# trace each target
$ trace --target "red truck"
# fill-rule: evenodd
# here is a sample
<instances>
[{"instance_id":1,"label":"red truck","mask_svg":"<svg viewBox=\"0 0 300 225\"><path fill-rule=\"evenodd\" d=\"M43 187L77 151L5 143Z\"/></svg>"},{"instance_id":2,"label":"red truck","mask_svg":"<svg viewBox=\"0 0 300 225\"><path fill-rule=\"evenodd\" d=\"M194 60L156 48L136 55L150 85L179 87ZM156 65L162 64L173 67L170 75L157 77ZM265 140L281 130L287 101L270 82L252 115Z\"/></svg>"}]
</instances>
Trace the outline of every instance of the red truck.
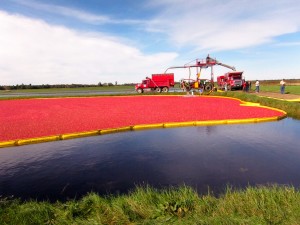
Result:
<instances>
[{"instance_id":1,"label":"red truck","mask_svg":"<svg viewBox=\"0 0 300 225\"><path fill-rule=\"evenodd\" d=\"M174 73L166 73L162 74L152 74L152 78L146 77L146 79L141 82L143 83L137 84L135 85L135 89L138 93L142 93L145 91L155 91L159 93L162 92L168 92L170 87L174 87L175 84L174 79Z\"/></svg>"},{"instance_id":2,"label":"red truck","mask_svg":"<svg viewBox=\"0 0 300 225\"><path fill-rule=\"evenodd\" d=\"M243 80L242 76L243 72L232 71L234 72L229 72L221 76L218 76L217 79L217 84L220 90L221 89L225 89L226 84L227 86L227 90L239 89L242 90L244 81Z\"/></svg>"}]
</instances>

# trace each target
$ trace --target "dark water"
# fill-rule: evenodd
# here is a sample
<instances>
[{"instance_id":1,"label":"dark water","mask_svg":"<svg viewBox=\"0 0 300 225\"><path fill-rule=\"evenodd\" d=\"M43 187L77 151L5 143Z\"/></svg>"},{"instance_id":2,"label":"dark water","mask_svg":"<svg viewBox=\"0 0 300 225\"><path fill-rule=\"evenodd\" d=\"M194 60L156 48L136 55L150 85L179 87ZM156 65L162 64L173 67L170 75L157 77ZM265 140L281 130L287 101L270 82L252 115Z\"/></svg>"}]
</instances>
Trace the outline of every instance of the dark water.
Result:
<instances>
[{"instance_id":1,"label":"dark water","mask_svg":"<svg viewBox=\"0 0 300 225\"><path fill-rule=\"evenodd\" d=\"M147 184L159 188L184 184L192 186L200 193L207 193L208 189L216 193L222 192L227 184L240 188L250 185L269 184L290 184L300 188L300 120L285 119L277 122L251 124L161 129L146 130L121 133L25 146L0 149L0 195L5 196L13 195L25 199L32 198L36 199L63 200L70 198L80 197L88 192L93 191L103 194L125 193L139 184Z\"/></svg>"}]
</instances>

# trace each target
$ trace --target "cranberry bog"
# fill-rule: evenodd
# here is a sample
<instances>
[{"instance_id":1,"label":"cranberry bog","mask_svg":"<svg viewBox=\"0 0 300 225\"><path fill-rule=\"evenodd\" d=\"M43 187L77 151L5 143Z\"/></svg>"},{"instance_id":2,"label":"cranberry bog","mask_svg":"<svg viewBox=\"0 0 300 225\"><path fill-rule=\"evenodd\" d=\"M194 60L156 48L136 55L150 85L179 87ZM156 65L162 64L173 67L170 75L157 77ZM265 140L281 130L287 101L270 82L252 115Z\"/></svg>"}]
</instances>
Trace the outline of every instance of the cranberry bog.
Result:
<instances>
[{"instance_id":1,"label":"cranberry bog","mask_svg":"<svg viewBox=\"0 0 300 225\"><path fill-rule=\"evenodd\" d=\"M0 134L0 147L5 147L59 140L124 131L128 131L151 128L163 128L183 126L203 126L223 124L250 123L272 121L281 119L285 117L286 113L280 110L261 106L255 103L248 103L232 98L205 96L119 96L117 97L100 97L66 98L26 99L18 100L4 100L0 101L0 117L1 121Z\"/></svg>"}]
</instances>

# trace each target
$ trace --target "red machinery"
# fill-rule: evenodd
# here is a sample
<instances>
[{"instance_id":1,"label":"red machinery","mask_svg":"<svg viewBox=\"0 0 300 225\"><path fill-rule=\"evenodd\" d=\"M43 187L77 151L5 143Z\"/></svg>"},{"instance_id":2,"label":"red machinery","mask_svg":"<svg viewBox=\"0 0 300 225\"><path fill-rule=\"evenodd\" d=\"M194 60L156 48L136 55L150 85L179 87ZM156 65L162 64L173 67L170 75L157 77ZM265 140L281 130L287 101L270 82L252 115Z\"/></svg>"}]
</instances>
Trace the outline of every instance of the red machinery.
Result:
<instances>
[{"instance_id":1,"label":"red machinery","mask_svg":"<svg viewBox=\"0 0 300 225\"><path fill-rule=\"evenodd\" d=\"M141 82L143 83L138 84L135 86L135 90L139 93L142 93L147 90L148 91L154 90L159 93L162 92L168 92L170 87L174 87L175 84L174 79L174 73L165 73L163 74L152 74L152 78L146 77L146 79Z\"/></svg>"},{"instance_id":2,"label":"red machinery","mask_svg":"<svg viewBox=\"0 0 300 225\"><path fill-rule=\"evenodd\" d=\"M229 72L221 76L218 76L217 79L217 84L220 90L221 89L225 89L229 90L238 89L242 90L244 81L242 77L243 72L239 72L235 71L233 72Z\"/></svg>"},{"instance_id":3,"label":"red machinery","mask_svg":"<svg viewBox=\"0 0 300 225\"><path fill-rule=\"evenodd\" d=\"M189 70L189 78L187 79L182 79L182 82L186 82L181 86L189 86L187 90L192 88L197 89L202 85L206 91L210 91L213 88L214 84L214 79L213 66L218 65L229 68L230 69L234 71L236 70L235 67L230 66L222 63L212 58L208 55L205 59L200 60L198 59L194 60L189 63L188 63L183 66L179 66L169 67L165 72L165 73L170 69L184 68L188 68ZM204 82L200 80L201 69L203 68L207 68L210 67L211 69L211 78L210 82ZM197 70L197 79L195 80L191 79L191 68L196 68ZM188 85L187 84L186 80L187 82L188 80ZM200 67L200 72L199 70Z\"/></svg>"}]
</instances>

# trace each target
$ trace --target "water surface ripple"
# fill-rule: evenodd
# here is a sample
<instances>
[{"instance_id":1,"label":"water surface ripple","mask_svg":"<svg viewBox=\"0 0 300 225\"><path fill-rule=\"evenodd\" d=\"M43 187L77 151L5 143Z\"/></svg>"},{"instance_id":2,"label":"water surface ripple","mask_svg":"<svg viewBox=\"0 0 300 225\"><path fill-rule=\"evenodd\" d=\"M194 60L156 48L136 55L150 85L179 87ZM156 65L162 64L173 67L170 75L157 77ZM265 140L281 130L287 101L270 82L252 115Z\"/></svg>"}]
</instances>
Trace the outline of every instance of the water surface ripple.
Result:
<instances>
[{"instance_id":1,"label":"water surface ripple","mask_svg":"<svg viewBox=\"0 0 300 225\"><path fill-rule=\"evenodd\" d=\"M239 188L249 185L284 184L290 184L300 187L300 121L288 118L281 121L253 124L230 125L199 127L191 127L145 130L128 132L48 143L0 149L0 195L20 197L24 199L32 198L42 200L62 200L79 197L91 191L104 195L106 194L125 193L140 184L147 184L159 188L184 184L192 186L200 193L207 193L208 189L218 194L228 185Z\"/></svg>"}]
</instances>

